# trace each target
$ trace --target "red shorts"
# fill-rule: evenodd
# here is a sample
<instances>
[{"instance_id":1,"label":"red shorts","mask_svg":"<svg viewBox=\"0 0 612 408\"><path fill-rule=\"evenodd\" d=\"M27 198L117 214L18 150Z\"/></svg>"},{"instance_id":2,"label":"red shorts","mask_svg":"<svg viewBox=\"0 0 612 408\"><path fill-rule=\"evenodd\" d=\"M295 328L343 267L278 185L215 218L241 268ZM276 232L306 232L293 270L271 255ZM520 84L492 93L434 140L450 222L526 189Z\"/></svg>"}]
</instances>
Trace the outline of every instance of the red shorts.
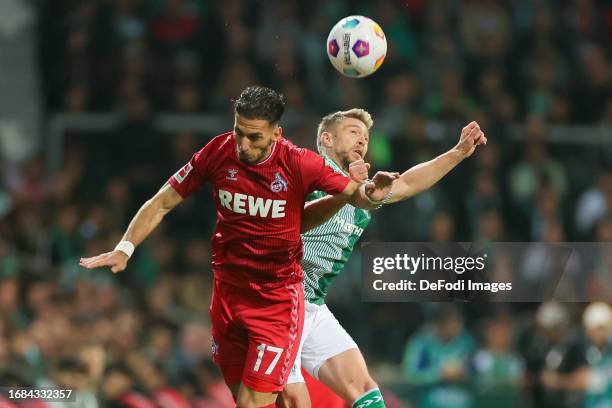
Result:
<instances>
[{"instance_id":1,"label":"red shorts","mask_svg":"<svg viewBox=\"0 0 612 408\"><path fill-rule=\"evenodd\" d=\"M328 387L311 376L302 368L301 370L306 384L311 401L311 407L340 408L348 408L349 406L342 398L337 395Z\"/></svg>"},{"instance_id":2,"label":"red shorts","mask_svg":"<svg viewBox=\"0 0 612 408\"><path fill-rule=\"evenodd\" d=\"M298 353L304 320L304 303L302 283L294 283L278 288L263 291L233 286L215 279L210 310L213 342L213 360L220 367L227 385L236 385L241 383L258 392L273 392L282 390Z\"/></svg>"}]
</instances>

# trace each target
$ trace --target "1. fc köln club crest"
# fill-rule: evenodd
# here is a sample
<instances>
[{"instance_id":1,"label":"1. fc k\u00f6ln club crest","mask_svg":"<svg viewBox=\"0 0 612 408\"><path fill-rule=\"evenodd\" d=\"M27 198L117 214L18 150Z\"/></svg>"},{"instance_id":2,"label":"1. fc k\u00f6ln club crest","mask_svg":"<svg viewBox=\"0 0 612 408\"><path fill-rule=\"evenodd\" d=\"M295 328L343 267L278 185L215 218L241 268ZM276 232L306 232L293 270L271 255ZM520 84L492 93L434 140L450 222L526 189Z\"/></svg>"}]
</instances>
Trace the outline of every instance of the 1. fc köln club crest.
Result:
<instances>
[{"instance_id":1,"label":"1. fc k\u00f6ln club crest","mask_svg":"<svg viewBox=\"0 0 612 408\"><path fill-rule=\"evenodd\" d=\"M288 189L288 185L287 181L283 179L279 172L278 171L275 175L275 179L272 181L271 186L271 190L276 193L280 192L281 191L287 191Z\"/></svg>"}]
</instances>

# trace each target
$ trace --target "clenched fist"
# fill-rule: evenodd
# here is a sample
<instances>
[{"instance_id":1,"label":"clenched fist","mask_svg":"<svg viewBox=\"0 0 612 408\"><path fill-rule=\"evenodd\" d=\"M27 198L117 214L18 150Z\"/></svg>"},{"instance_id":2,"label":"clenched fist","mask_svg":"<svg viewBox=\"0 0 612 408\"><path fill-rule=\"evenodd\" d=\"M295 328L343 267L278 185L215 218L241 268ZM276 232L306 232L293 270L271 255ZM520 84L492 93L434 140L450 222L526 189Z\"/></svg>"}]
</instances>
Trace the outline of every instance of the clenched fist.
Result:
<instances>
[{"instance_id":1,"label":"clenched fist","mask_svg":"<svg viewBox=\"0 0 612 408\"><path fill-rule=\"evenodd\" d=\"M365 163L363 159L359 159L349 164L349 175L352 180L356 182L361 184L366 182L368 178L368 171L370 167L370 163Z\"/></svg>"},{"instance_id":2,"label":"clenched fist","mask_svg":"<svg viewBox=\"0 0 612 408\"><path fill-rule=\"evenodd\" d=\"M459 142L456 146L455 149L462 153L463 156L467 158L471 156L475 150L477 146L487 143L487 139L477 122L473 121L466 125L462 130Z\"/></svg>"}]
</instances>

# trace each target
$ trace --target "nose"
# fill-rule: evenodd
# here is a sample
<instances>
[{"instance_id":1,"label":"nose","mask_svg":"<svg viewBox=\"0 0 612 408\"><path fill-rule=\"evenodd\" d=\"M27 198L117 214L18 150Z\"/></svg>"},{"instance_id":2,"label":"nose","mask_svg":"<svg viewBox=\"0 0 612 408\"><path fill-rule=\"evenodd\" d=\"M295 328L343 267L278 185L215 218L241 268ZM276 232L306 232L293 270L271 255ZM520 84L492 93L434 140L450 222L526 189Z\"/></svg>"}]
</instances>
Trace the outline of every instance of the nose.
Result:
<instances>
[{"instance_id":1,"label":"nose","mask_svg":"<svg viewBox=\"0 0 612 408\"><path fill-rule=\"evenodd\" d=\"M250 145L249 147L249 142L248 138L244 137L243 137L239 139L238 143L238 147L241 152L248 152Z\"/></svg>"}]
</instances>

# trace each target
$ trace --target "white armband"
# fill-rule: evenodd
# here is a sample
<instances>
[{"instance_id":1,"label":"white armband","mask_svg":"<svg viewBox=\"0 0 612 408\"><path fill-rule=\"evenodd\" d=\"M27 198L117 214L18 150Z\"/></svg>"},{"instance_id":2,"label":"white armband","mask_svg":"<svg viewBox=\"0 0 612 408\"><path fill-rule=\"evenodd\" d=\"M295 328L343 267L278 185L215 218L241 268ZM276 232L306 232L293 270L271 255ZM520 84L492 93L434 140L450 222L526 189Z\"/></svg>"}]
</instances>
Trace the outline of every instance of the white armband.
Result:
<instances>
[{"instance_id":1,"label":"white armband","mask_svg":"<svg viewBox=\"0 0 612 408\"><path fill-rule=\"evenodd\" d=\"M128 256L128 260L132 255L135 249L135 247L133 243L129 241L121 241L116 245L115 250L118 250L124 253Z\"/></svg>"}]
</instances>

